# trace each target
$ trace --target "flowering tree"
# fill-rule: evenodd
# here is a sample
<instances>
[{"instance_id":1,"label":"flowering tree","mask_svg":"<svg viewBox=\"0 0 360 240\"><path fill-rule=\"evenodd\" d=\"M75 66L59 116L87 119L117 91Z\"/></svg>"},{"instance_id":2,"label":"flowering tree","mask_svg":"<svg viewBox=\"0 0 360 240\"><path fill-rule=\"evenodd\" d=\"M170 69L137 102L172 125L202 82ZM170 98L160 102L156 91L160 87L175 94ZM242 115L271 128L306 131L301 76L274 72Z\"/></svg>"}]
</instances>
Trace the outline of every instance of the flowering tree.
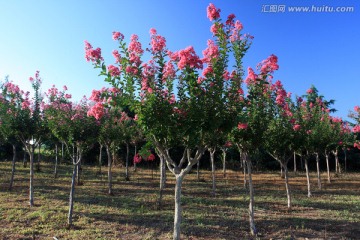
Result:
<instances>
[{"instance_id":1,"label":"flowering tree","mask_svg":"<svg viewBox=\"0 0 360 240\"><path fill-rule=\"evenodd\" d=\"M272 97L273 103L272 110L273 116L270 120L269 125L266 131L265 146L268 152L273 158L279 162L281 167L284 171L285 184L287 196L287 204L288 210L291 210L291 194L290 187L288 181L288 169L287 167L289 159L291 158L294 150L294 141L298 133L300 126L296 121L293 113L294 109L294 105L290 98L292 93L286 93L281 82L279 80L269 86L272 93Z\"/></svg>"},{"instance_id":2,"label":"flowering tree","mask_svg":"<svg viewBox=\"0 0 360 240\"><path fill-rule=\"evenodd\" d=\"M249 182L249 192L250 196L249 207L249 214L250 230L251 234L256 234L256 229L254 219L254 192L252 182L252 164L250 155L255 153L264 143L266 130L272 117L271 111L272 106L271 101L271 91L269 86L272 78L272 73L279 68L277 63L278 59L275 55L272 55L259 64L260 73L256 75L252 68L248 67L248 75L245 81L247 88L247 96L245 97L242 90L241 91L242 109L238 110L237 120L238 122L237 127L234 127L231 134L232 140L237 146L241 152L243 158L246 163L247 171Z\"/></svg>"},{"instance_id":3,"label":"flowering tree","mask_svg":"<svg viewBox=\"0 0 360 240\"><path fill-rule=\"evenodd\" d=\"M359 132L360 134L360 108L359 106L355 106L353 112L350 112L349 117L351 117L355 122L355 124L353 124L352 132L354 133L354 142L353 146L356 148L360 149Z\"/></svg>"},{"instance_id":4,"label":"flowering tree","mask_svg":"<svg viewBox=\"0 0 360 240\"><path fill-rule=\"evenodd\" d=\"M24 93L18 86L13 83L8 81L8 76L5 80L1 85L0 102L0 133L2 140L11 144L13 151L12 165L11 176L9 185L9 189L11 192L13 184L15 172L16 152L16 146L19 141L17 138L17 129L16 129L19 115L16 114L16 110L23 107L27 105L22 103L28 98L29 93Z\"/></svg>"},{"instance_id":5,"label":"flowering tree","mask_svg":"<svg viewBox=\"0 0 360 240\"><path fill-rule=\"evenodd\" d=\"M226 133L232 126L232 122L236 109L233 105L234 100L239 98L240 77L242 73L241 60L249 46L249 37L239 34L242 27L241 23L234 20L235 16L231 14L225 24L220 23L220 11L211 3L208 8L208 18L214 22L211 30L216 40L208 40L208 47L204 52L204 58L200 59L191 46L176 52L171 52L166 49L166 39L159 35L155 29L150 29L151 42L149 52L152 58L147 62L142 62L141 58L143 51L136 35L132 35L128 47L124 41L124 36L118 32L113 32L113 38L120 43L120 53L116 49L113 53L117 66L112 65L106 66L101 56L101 48L94 49L88 42L85 43L86 59L93 62L96 68L100 68L105 80L115 87L122 89L124 98L138 116L138 122L148 139L165 160L170 171L174 174L176 179L175 194L174 239L180 239L181 203L181 188L184 177L199 160L205 150L209 147L206 140L220 131ZM179 159L173 159L170 153L170 148L181 145L184 149L183 156ZM230 50L234 55L236 63L236 68L231 74L227 71L228 61ZM178 92L173 90L176 83ZM202 75L199 73L203 69Z\"/></svg>"},{"instance_id":6,"label":"flowering tree","mask_svg":"<svg viewBox=\"0 0 360 240\"><path fill-rule=\"evenodd\" d=\"M67 150L72 158L73 168L71 187L69 198L68 226L72 226L72 219L73 207L75 192L75 186L76 176L79 175L79 169L82 159L83 151L87 149L91 143L93 143L97 134L95 130L97 129L95 121L91 118L87 117L87 113L89 109L86 97L84 98L77 104L75 104L70 101L71 95L66 93L66 88L62 91L60 91L54 86L48 90L48 103L44 106L49 126L49 128L58 139L65 144ZM70 152L70 146L75 150L72 155Z\"/></svg>"},{"instance_id":7,"label":"flowering tree","mask_svg":"<svg viewBox=\"0 0 360 240\"><path fill-rule=\"evenodd\" d=\"M39 76L39 71L36 71L35 78L29 77L34 91L34 96L31 102L29 94L20 90L18 86L10 82L5 83L3 86L3 98L6 103L7 108L6 113L10 115L6 117L6 122L10 124L11 130L16 138L21 141L30 157L29 203L31 208L34 204L33 190L34 170L34 152L35 148L40 141L42 136L41 132L42 124L41 111L40 106L41 98L39 90L41 84L41 80Z\"/></svg>"}]
</instances>

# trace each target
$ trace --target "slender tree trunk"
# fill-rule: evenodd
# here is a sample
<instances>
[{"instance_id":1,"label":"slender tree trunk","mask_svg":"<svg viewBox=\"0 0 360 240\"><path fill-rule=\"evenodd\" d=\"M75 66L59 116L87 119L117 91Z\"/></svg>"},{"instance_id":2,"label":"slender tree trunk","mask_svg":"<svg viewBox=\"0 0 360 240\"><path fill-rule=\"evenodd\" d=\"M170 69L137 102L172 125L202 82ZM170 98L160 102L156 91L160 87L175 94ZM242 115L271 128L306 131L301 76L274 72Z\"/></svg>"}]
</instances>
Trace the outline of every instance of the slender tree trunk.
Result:
<instances>
[{"instance_id":1,"label":"slender tree trunk","mask_svg":"<svg viewBox=\"0 0 360 240\"><path fill-rule=\"evenodd\" d=\"M199 171L200 161L198 161L197 164L197 180L199 183L200 179L200 172Z\"/></svg>"},{"instance_id":2,"label":"slender tree trunk","mask_svg":"<svg viewBox=\"0 0 360 240\"><path fill-rule=\"evenodd\" d=\"M319 190L322 190L321 178L320 173L320 169L319 160L320 162L319 158L319 154L317 152L316 155L316 160L317 170L317 174L318 186Z\"/></svg>"},{"instance_id":3,"label":"slender tree trunk","mask_svg":"<svg viewBox=\"0 0 360 240\"><path fill-rule=\"evenodd\" d=\"M334 153L336 164L337 168L336 172L340 174L341 172L341 167L339 161L338 153L338 149L336 149L336 151Z\"/></svg>"},{"instance_id":4,"label":"slender tree trunk","mask_svg":"<svg viewBox=\"0 0 360 240\"><path fill-rule=\"evenodd\" d=\"M54 174L54 178L57 178L58 172L58 144L55 144L55 161Z\"/></svg>"},{"instance_id":5,"label":"slender tree trunk","mask_svg":"<svg viewBox=\"0 0 360 240\"><path fill-rule=\"evenodd\" d=\"M247 175L246 170L247 166L246 163L247 165L246 159L244 159L242 160L243 164L242 163L243 167L243 184L245 190L247 187Z\"/></svg>"},{"instance_id":6,"label":"slender tree trunk","mask_svg":"<svg viewBox=\"0 0 360 240\"><path fill-rule=\"evenodd\" d=\"M12 167L12 169L10 183L9 187L9 191L13 190L12 189L12 185L13 186L16 165L16 145L14 144L12 145L13 151Z\"/></svg>"},{"instance_id":7,"label":"slender tree trunk","mask_svg":"<svg viewBox=\"0 0 360 240\"><path fill-rule=\"evenodd\" d=\"M23 167L26 168L27 166L27 160L26 155L27 151L25 146L24 148L23 163Z\"/></svg>"},{"instance_id":8,"label":"slender tree trunk","mask_svg":"<svg viewBox=\"0 0 360 240\"><path fill-rule=\"evenodd\" d=\"M209 149L211 162L212 176L212 196L215 197L216 195L216 188L215 171L215 162L214 164L215 158L214 160L215 156L215 151L216 151L215 149L211 149L210 151Z\"/></svg>"},{"instance_id":9,"label":"slender tree trunk","mask_svg":"<svg viewBox=\"0 0 360 240\"><path fill-rule=\"evenodd\" d=\"M293 154L295 155L293 155L294 163L294 173L298 172L297 171L297 164L296 157L296 153L295 150Z\"/></svg>"},{"instance_id":10,"label":"slender tree trunk","mask_svg":"<svg viewBox=\"0 0 360 240\"><path fill-rule=\"evenodd\" d=\"M158 205L159 209L162 209L162 203L163 193L165 188L166 182L166 165L164 157L160 154L159 153L160 161L160 181L159 198Z\"/></svg>"},{"instance_id":11,"label":"slender tree trunk","mask_svg":"<svg viewBox=\"0 0 360 240\"><path fill-rule=\"evenodd\" d=\"M255 235L257 233L254 220L254 192L252 180L252 165L251 161L249 157L246 152L245 156L247 168L247 170L249 178L249 192L250 196L249 207L249 215L250 231L251 235Z\"/></svg>"},{"instance_id":12,"label":"slender tree trunk","mask_svg":"<svg viewBox=\"0 0 360 240\"><path fill-rule=\"evenodd\" d=\"M61 152L61 158L60 163L63 163L64 161L64 144L62 141L61 145L61 149L62 147Z\"/></svg>"},{"instance_id":13,"label":"slender tree trunk","mask_svg":"<svg viewBox=\"0 0 360 240\"><path fill-rule=\"evenodd\" d=\"M184 176L182 175L177 174L176 176L175 195L175 205L174 222L174 226L173 239L176 240L180 240L180 227L182 215L181 204L181 190Z\"/></svg>"},{"instance_id":14,"label":"slender tree trunk","mask_svg":"<svg viewBox=\"0 0 360 240\"><path fill-rule=\"evenodd\" d=\"M34 191L33 187L34 175L34 149L35 147L31 145L27 148L31 151L29 152L30 160L30 178L29 195L29 203L30 207L33 207L34 205Z\"/></svg>"},{"instance_id":15,"label":"slender tree trunk","mask_svg":"<svg viewBox=\"0 0 360 240\"><path fill-rule=\"evenodd\" d=\"M280 163L280 174L281 178L284 178L284 173L282 165Z\"/></svg>"},{"instance_id":16,"label":"slender tree trunk","mask_svg":"<svg viewBox=\"0 0 360 240\"><path fill-rule=\"evenodd\" d=\"M82 185L81 180L81 175L82 167L81 160L77 165L77 184L78 186Z\"/></svg>"},{"instance_id":17,"label":"slender tree trunk","mask_svg":"<svg viewBox=\"0 0 360 240\"><path fill-rule=\"evenodd\" d=\"M112 186L112 161L111 152L108 145L106 145L106 149L108 158L108 193L109 195L113 195Z\"/></svg>"},{"instance_id":18,"label":"slender tree trunk","mask_svg":"<svg viewBox=\"0 0 360 240\"><path fill-rule=\"evenodd\" d=\"M129 175L129 145L130 144L126 143L126 151L127 149L126 156L126 161L125 165L126 163L125 172L125 180L128 181L130 180Z\"/></svg>"},{"instance_id":19,"label":"slender tree trunk","mask_svg":"<svg viewBox=\"0 0 360 240\"><path fill-rule=\"evenodd\" d=\"M285 184L287 196L287 205L289 212L291 209L291 194L289 182L288 170L287 166L287 162L282 164L283 166L284 172Z\"/></svg>"},{"instance_id":20,"label":"slender tree trunk","mask_svg":"<svg viewBox=\"0 0 360 240\"><path fill-rule=\"evenodd\" d=\"M329 164L329 154L326 150L325 152L326 161L327 167L327 173L328 183L331 183L330 169Z\"/></svg>"},{"instance_id":21,"label":"slender tree trunk","mask_svg":"<svg viewBox=\"0 0 360 240\"><path fill-rule=\"evenodd\" d=\"M345 146L344 149L344 160L345 162L344 171L347 172L347 150Z\"/></svg>"},{"instance_id":22,"label":"slender tree trunk","mask_svg":"<svg viewBox=\"0 0 360 240\"><path fill-rule=\"evenodd\" d=\"M102 153L103 145L101 144L100 143L99 156L98 162L99 166L99 172L101 175L102 161Z\"/></svg>"},{"instance_id":23,"label":"slender tree trunk","mask_svg":"<svg viewBox=\"0 0 360 240\"><path fill-rule=\"evenodd\" d=\"M226 149L222 149L222 153L223 153L222 159L223 161L222 160L223 164L223 177L226 178Z\"/></svg>"},{"instance_id":24,"label":"slender tree trunk","mask_svg":"<svg viewBox=\"0 0 360 240\"><path fill-rule=\"evenodd\" d=\"M136 163L137 162L133 161L134 166L133 171L136 172L137 168ZM135 144L135 149L134 156L136 156L137 152L137 147Z\"/></svg>"},{"instance_id":25,"label":"slender tree trunk","mask_svg":"<svg viewBox=\"0 0 360 240\"><path fill-rule=\"evenodd\" d=\"M73 169L72 179L71 186L70 194L69 199L69 203L68 220L68 226L70 227L72 226L72 222L73 206L74 200L75 188L75 184L77 172L78 164L74 164Z\"/></svg>"},{"instance_id":26,"label":"slender tree trunk","mask_svg":"<svg viewBox=\"0 0 360 240\"><path fill-rule=\"evenodd\" d=\"M311 193L310 177L309 173L308 162L308 158L306 155L305 160L305 167L307 180L308 196L309 197L311 197L312 194Z\"/></svg>"},{"instance_id":27,"label":"slender tree trunk","mask_svg":"<svg viewBox=\"0 0 360 240\"><path fill-rule=\"evenodd\" d=\"M36 171L38 172L42 171L41 170L40 166L41 156L40 152L41 146L40 142L38 145L38 149L37 162L37 166Z\"/></svg>"}]
</instances>

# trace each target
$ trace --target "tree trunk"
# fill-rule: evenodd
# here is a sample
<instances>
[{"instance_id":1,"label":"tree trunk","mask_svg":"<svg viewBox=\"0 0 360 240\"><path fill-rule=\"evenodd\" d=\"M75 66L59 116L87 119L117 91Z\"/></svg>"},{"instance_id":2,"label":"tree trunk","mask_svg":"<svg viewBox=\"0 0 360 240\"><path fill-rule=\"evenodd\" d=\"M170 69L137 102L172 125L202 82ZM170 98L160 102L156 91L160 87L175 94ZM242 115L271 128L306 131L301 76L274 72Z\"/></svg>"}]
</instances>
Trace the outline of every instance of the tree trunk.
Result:
<instances>
[{"instance_id":1,"label":"tree trunk","mask_svg":"<svg viewBox=\"0 0 360 240\"><path fill-rule=\"evenodd\" d=\"M328 183L331 183L330 169L329 166L329 154L326 150L325 152L326 161L327 167L327 173Z\"/></svg>"},{"instance_id":2,"label":"tree trunk","mask_svg":"<svg viewBox=\"0 0 360 240\"><path fill-rule=\"evenodd\" d=\"M27 162L26 155L27 151L25 147L24 148L23 163L23 167L26 168L27 166Z\"/></svg>"},{"instance_id":3,"label":"tree trunk","mask_svg":"<svg viewBox=\"0 0 360 240\"><path fill-rule=\"evenodd\" d=\"M37 162L37 166L36 171L39 172L41 171L40 165L41 157L40 151L41 147L41 145L39 142L38 149Z\"/></svg>"},{"instance_id":4,"label":"tree trunk","mask_svg":"<svg viewBox=\"0 0 360 240\"><path fill-rule=\"evenodd\" d=\"M129 175L129 145L130 144L126 143L126 151L127 149L126 156L126 161L125 165L126 163L125 170L125 180L128 181L130 180Z\"/></svg>"},{"instance_id":5,"label":"tree trunk","mask_svg":"<svg viewBox=\"0 0 360 240\"><path fill-rule=\"evenodd\" d=\"M99 156L98 162L99 166L99 172L101 175L102 160L102 153L103 145L101 144L100 143Z\"/></svg>"},{"instance_id":6,"label":"tree trunk","mask_svg":"<svg viewBox=\"0 0 360 240\"><path fill-rule=\"evenodd\" d=\"M62 146L62 150L60 151L62 151L61 156L61 163L65 162L64 161L64 144L62 141L61 145L62 144L61 148Z\"/></svg>"},{"instance_id":7,"label":"tree trunk","mask_svg":"<svg viewBox=\"0 0 360 240\"><path fill-rule=\"evenodd\" d=\"M291 209L291 193L290 189L288 173L287 162L282 164L284 166L282 166L284 170L285 185L286 189L287 197L287 205L289 212Z\"/></svg>"},{"instance_id":8,"label":"tree trunk","mask_svg":"<svg viewBox=\"0 0 360 240\"><path fill-rule=\"evenodd\" d=\"M337 148L336 151L334 153L336 165L336 173L339 173L340 175L341 171L341 167L339 163L338 150Z\"/></svg>"},{"instance_id":9,"label":"tree trunk","mask_svg":"<svg viewBox=\"0 0 360 240\"><path fill-rule=\"evenodd\" d=\"M160 161L160 183L159 196L158 205L159 209L162 209L162 202L163 194L166 183L166 166L164 157L160 154L159 153Z\"/></svg>"},{"instance_id":10,"label":"tree trunk","mask_svg":"<svg viewBox=\"0 0 360 240\"><path fill-rule=\"evenodd\" d=\"M280 174L281 178L284 178L284 173L282 165L280 163Z\"/></svg>"},{"instance_id":11,"label":"tree trunk","mask_svg":"<svg viewBox=\"0 0 360 240\"><path fill-rule=\"evenodd\" d=\"M183 180L184 175L176 175L175 195L175 205L174 222L174 226L173 239L176 240L180 240L180 227L182 215L181 204L181 191Z\"/></svg>"},{"instance_id":12,"label":"tree trunk","mask_svg":"<svg viewBox=\"0 0 360 240\"><path fill-rule=\"evenodd\" d=\"M9 187L9 191L13 190L12 189L12 185L13 186L16 165L16 145L14 144L12 145L13 151L12 167L12 169L10 183Z\"/></svg>"},{"instance_id":13,"label":"tree trunk","mask_svg":"<svg viewBox=\"0 0 360 240\"><path fill-rule=\"evenodd\" d=\"M245 156L247 168L247 170L249 178L249 192L250 196L249 207L249 215L250 231L251 235L255 235L257 233L254 220L254 192L252 180L252 165L251 161L249 157L246 152Z\"/></svg>"},{"instance_id":14,"label":"tree trunk","mask_svg":"<svg viewBox=\"0 0 360 240\"><path fill-rule=\"evenodd\" d=\"M244 159L242 160L243 164L242 163L243 167L243 184L245 190L247 187L247 181L246 166L247 168L246 163L247 165L246 159Z\"/></svg>"},{"instance_id":15,"label":"tree trunk","mask_svg":"<svg viewBox=\"0 0 360 240\"><path fill-rule=\"evenodd\" d=\"M77 184L78 186L82 185L81 180L81 170L82 172L81 160L77 165Z\"/></svg>"},{"instance_id":16,"label":"tree trunk","mask_svg":"<svg viewBox=\"0 0 360 240\"><path fill-rule=\"evenodd\" d=\"M305 167L307 180L308 196L309 197L311 197L311 191L310 178L308 164L308 158L306 155L305 160Z\"/></svg>"},{"instance_id":17,"label":"tree trunk","mask_svg":"<svg viewBox=\"0 0 360 240\"><path fill-rule=\"evenodd\" d=\"M72 222L73 206L75 190L75 183L77 172L77 170L78 164L74 164L73 172L72 177L71 187L69 199L69 204L68 221L68 226L70 227L72 226Z\"/></svg>"},{"instance_id":18,"label":"tree trunk","mask_svg":"<svg viewBox=\"0 0 360 240\"><path fill-rule=\"evenodd\" d=\"M294 173L298 172L297 171L297 164L296 157L296 153L294 150L293 160L294 158Z\"/></svg>"},{"instance_id":19,"label":"tree trunk","mask_svg":"<svg viewBox=\"0 0 360 240\"><path fill-rule=\"evenodd\" d=\"M223 177L226 178L226 151L224 148L222 151L223 155L222 158L223 162L222 160L223 164Z\"/></svg>"},{"instance_id":20,"label":"tree trunk","mask_svg":"<svg viewBox=\"0 0 360 240\"><path fill-rule=\"evenodd\" d=\"M133 161L134 166L133 171L136 172L137 168L136 169L137 165L136 167L136 163L137 162ZM135 157L137 153L137 147L135 144L135 148L134 157Z\"/></svg>"},{"instance_id":21,"label":"tree trunk","mask_svg":"<svg viewBox=\"0 0 360 240\"><path fill-rule=\"evenodd\" d=\"M30 178L29 195L29 203L30 207L33 207L34 205L34 195L33 197L34 191L33 187L34 175L34 146L29 146L28 148L30 152L29 151L30 161Z\"/></svg>"},{"instance_id":22,"label":"tree trunk","mask_svg":"<svg viewBox=\"0 0 360 240\"><path fill-rule=\"evenodd\" d=\"M344 149L344 160L345 162L344 171L347 172L347 150L345 146Z\"/></svg>"},{"instance_id":23,"label":"tree trunk","mask_svg":"<svg viewBox=\"0 0 360 240\"><path fill-rule=\"evenodd\" d=\"M197 164L197 177L198 183L200 180L200 172L199 171L200 161L198 161Z\"/></svg>"},{"instance_id":24,"label":"tree trunk","mask_svg":"<svg viewBox=\"0 0 360 240\"><path fill-rule=\"evenodd\" d=\"M57 178L58 173L57 168L58 170L58 144L55 144L55 161L54 174L54 178Z\"/></svg>"},{"instance_id":25,"label":"tree trunk","mask_svg":"<svg viewBox=\"0 0 360 240\"><path fill-rule=\"evenodd\" d=\"M317 174L318 186L319 190L322 190L321 178L320 173L320 169L319 160L320 162L319 158L319 154L317 152L316 155L316 160L317 170Z\"/></svg>"},{"instance_id":26,"label":"tree trunk","mask_svg":"<svg viewBox=\"0 0 360 240\"><path fill-rule=\"evenodd\" d=\"M216 193L216 188L215 171L215 162L214 164L215 158L214 160L215 154L215 149L213 150L209 150L210 154L211 165L212 173L212 196L215 197Z\"/></svg>"},{"instance_id":27,"label":"tree trunk","mask_svg":"<svg viewBox=\"0 0 360 240\"><path fill-rule=\"evenodd\" d=\"M106 145L106 149L108 158L108 193L109 195L113 195L112 186L112 161L111 152L108 145Z\"/></svg>"}]
</instances>

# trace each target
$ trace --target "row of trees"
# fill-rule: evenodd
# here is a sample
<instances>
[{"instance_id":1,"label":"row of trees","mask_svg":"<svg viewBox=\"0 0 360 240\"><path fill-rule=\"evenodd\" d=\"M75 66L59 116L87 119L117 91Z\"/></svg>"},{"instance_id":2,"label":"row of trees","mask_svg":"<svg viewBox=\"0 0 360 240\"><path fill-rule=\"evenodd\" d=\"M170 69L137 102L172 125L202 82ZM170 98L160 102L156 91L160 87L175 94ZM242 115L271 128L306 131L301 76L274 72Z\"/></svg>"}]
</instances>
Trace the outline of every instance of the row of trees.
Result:
<instances>
[{"instance_id":1,"label":"row of trees","mask_svg":"<svg viewBox=\"0 0 360 240\"><path fill-rule=\"evenodd\" d=\"M216 194L215 167L215 151L223 150L223 162L225 166L226 150L231 146L239 151L248 183L250 197L249 208L250 232L256 234L254 218L254 194L252 180L252 164L254 154L260 149L264 150L279 162L284 174L288 208L291 209L291 193L288 181L288 161L295 155L304 159L306 171L309 198L311 194L308 166L309 156L316 156L318 184L321 190L321 184L319 163L320 155L326 156L328 177L330 183L329 154L337 156L339 149L346 149L351 145L359 148L360 142L354 142L354 134L360 131L360 126L352 127L341 119L330 115L332 101L327 101L313 85L302 97L293 97L284 88L280 80L274 81L273 74L279 68L277 56L272 55L258 64L257 69L248 68L245 78L242 60L251 45L253 37L242 33L243 26L231 13L223 23L220 17L220 10L211 3L207 9L207 15L212 23L211 29L212 37L208 42L202 58L198 56L192 46L173 53L166 48L166 39L157 33L155 29L150 30L150 47L146 49L151 57L146 63L142 59L144 51L137 35L132 35L128 45L120 32L113 32L113 39L119 43L119 49L112 52L116 63L107 66L102 57L100 48L93 48L90 43L85 42L85 58L100 70L100 74L112 87L93 91L89 100L84 98L78 103L72 102L65 86L61 91L54 86L45 93L46 98L41 98L40 87L41 81L38 71L34 78L29 78L35 91L32 100L29 93L21 91L18 86L6 79L2 86L0 117L1 121L0 129L3 140L14 145L14 156L10 189L12 185L15 168L16 145L19 141L23 144L30 156L30 180L29 203L33 206L34 149L45 139L52 139L56 145L62 143L72 158L73 170L69 204L68 222L71 226L76 176L80 178L80 173L83 153L97 141L100 145L100 150L105 147L108 158L108 193L112 195L112 156L115 149L119 144L124 144L127 150L126 159L126 178L129 179L129 145L136 145L145 140L154 148L161 161L160 197L159 202L161 207L161 198L166 179L166 165L176 179L175 192L174 232L173 239L180 239L181 205L181 190L183 181L194 165L198 164L205 151L209 151L213 175L212 195ZM351 116L359 124L360 111L357 106ZM184 151L180 157L173 152L174 147ZM140 157L136 154L133 162L138 162ZM148 155L146 149L141 155Z\"/></svg>"}]
</instances>

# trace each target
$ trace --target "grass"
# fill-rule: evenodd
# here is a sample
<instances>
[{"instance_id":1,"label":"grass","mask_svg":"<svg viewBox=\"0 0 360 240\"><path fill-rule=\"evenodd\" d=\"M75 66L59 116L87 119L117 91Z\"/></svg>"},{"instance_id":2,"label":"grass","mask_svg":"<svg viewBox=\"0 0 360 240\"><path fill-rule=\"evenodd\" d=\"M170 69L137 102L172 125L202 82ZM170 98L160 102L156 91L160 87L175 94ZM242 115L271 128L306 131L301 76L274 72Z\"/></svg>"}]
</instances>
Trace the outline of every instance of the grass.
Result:
<instances>
[{"instance_id":1,"label":"grass","mask_svg":"<svg viewBox=\"0 0 360 240\"><path fill-rule=\"evenodd\" d=\"M28 168L24 168L18 162L13 191L9 192L7 188L10 177L11 162L0 162L0 239L72 239L171 239L173 224L173 203L174 179L169 172L162 211L157 209L157 202L159 181L157 177L160 173L155 171L153 179L150 170L138 168L138 172L131 172L131 181L124 181L124 169L118 166L114 167L114 196L107 195L106 168L100 175L96 167L84 166L82 176L83 185L76 186L74 210L74 228L67 229L68 196L70 188L72 166L63 165L59 167L59 178L53 179L53 165L42 163L41 172L35 172L35 207L28 208ZM223 178L221 171L217 172L217 197L211 197L211 176L209 171L202 170L201 176L205 181L196 182L196 173L186 176L183 186L182 207L183 205L182 239L348 239L357 239L360 235L360 173L342 174L333 179L331 184L326 183L324 173L323 178L324 190L318 191L314 172L312 176L313 197L307 198L306 178L304 173L291 174L290 184L293 196L293 210L288 212L286 206L286 196L284 183L277 172L267 172L255 173L253 177L255 188L255 221L259 233L257 238L252 238L248 233L248 191L243 188L242 172L228 171L227 177Z\"/></svg>"}]
</instances>

